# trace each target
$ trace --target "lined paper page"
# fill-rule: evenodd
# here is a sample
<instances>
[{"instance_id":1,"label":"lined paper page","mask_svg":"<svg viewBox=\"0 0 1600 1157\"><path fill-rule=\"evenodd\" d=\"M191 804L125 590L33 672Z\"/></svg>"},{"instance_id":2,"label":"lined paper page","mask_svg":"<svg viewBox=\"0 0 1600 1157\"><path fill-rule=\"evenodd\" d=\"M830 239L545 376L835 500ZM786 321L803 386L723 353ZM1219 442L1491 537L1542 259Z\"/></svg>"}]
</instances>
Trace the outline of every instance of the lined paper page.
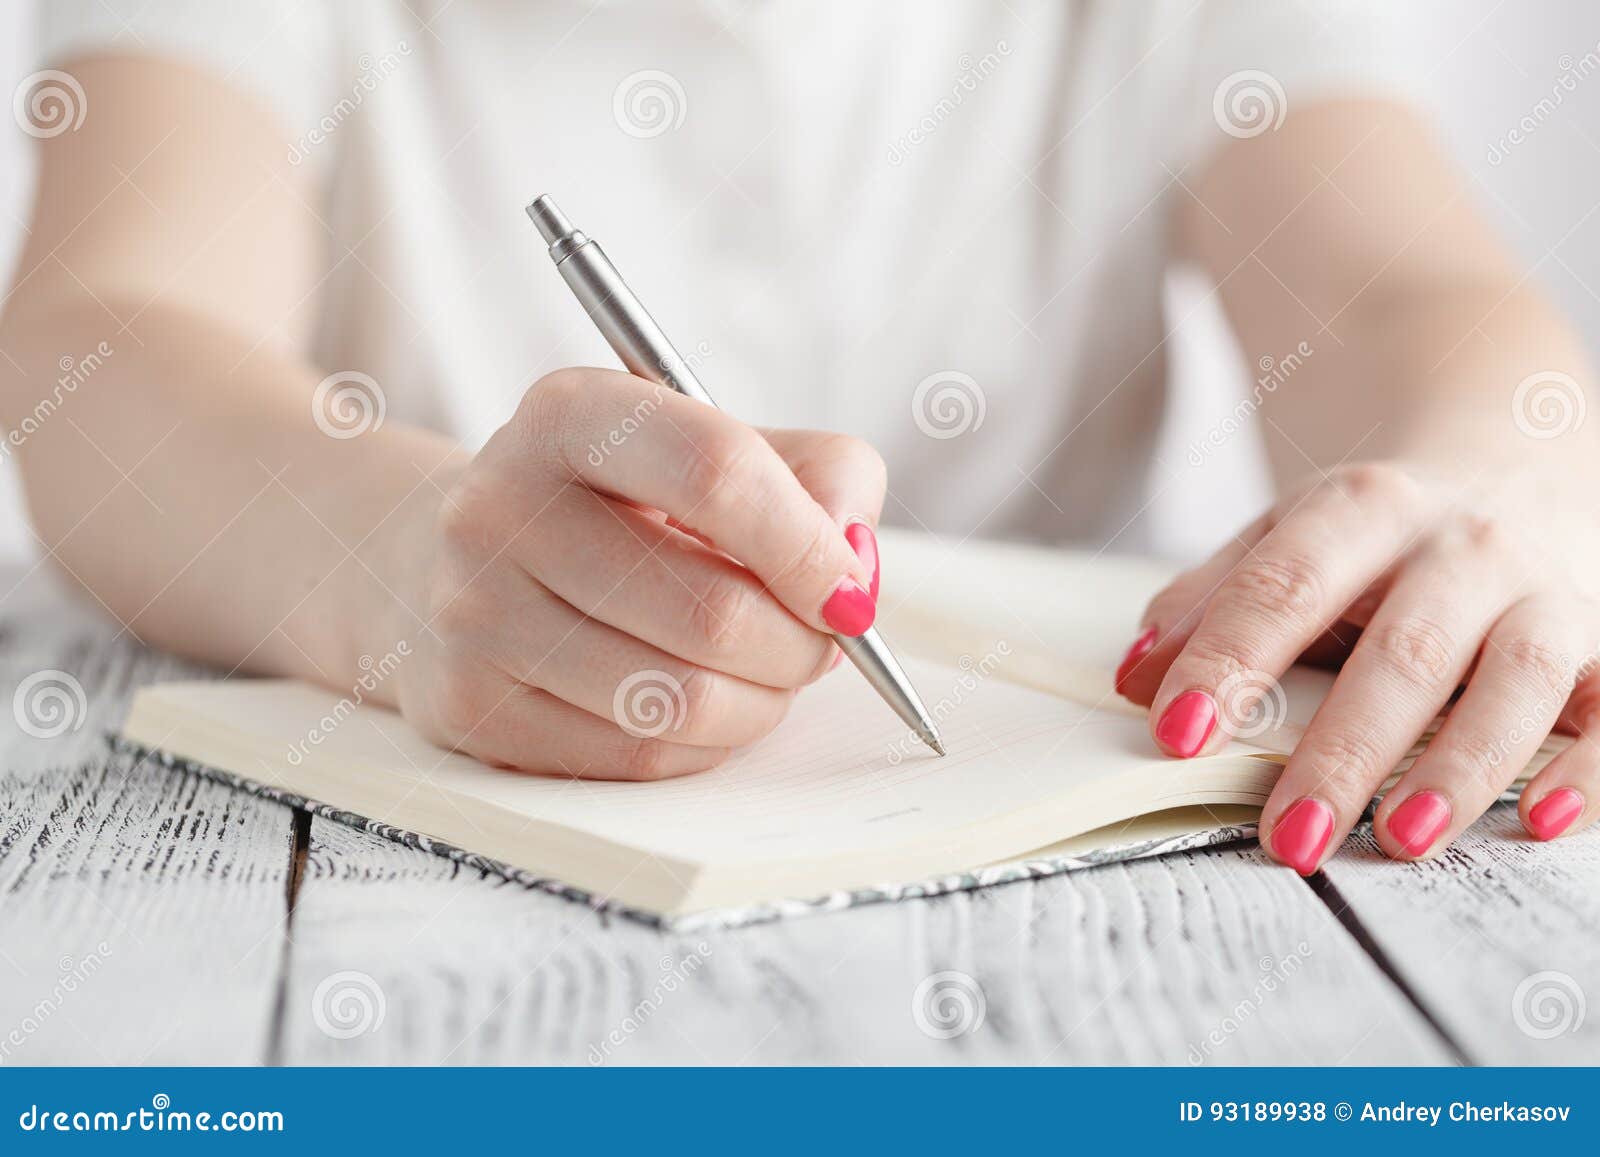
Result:
<instances>
[{"instance_id":1,"label":"lined paper page","mask_svg":"<svg viewBox=\"0 0 1600 1157\"><path fill-rule=\"evenodd\" d=\"M1144 710L1114 694L1113 672L1138 633L1144 606L1179 572L1176 566L1158 560L1012 544L938 539L930 535L891 531L881 534L885 582L879 620L897 645L928 658L947 661L962 653L989 647L998 636L1008 640L1011 653L1002 673L1006 679L1109 710L1144 717ZM1230 711L1237 709L1242 740L1228 750L1241 755L1260 750L1289 754L1334 681L1330 671L1295 666L1276 682L1252 676L1238 682L1226 692Z\"/></svg>"},{"instance_id":2,"label":"lined paper page","mask_svg":"<svg viewBox=\"0 0 1600 1157\"><path fill-rule=\"evenodd\" d=\"M1142 721L1101 711L1002 681L991 666L970 671L915 661L907 666L938 721L950 754L943 760L922 748L852 670L844 667L800 695L789 717L769 737L711 772L655 783L619 783L536 776L494 769L428 744L391 711L359 706L316 745L314 759L365 768L365 774L413 779L660 854L707 863L777 859L894 846L1036 804L1062 792L1158 759ZM336 696L296 682L238 681L174 687L188 713L256 736L265 761L283 759L292 743L334 710Z\"/></svg>"}]
</instances>

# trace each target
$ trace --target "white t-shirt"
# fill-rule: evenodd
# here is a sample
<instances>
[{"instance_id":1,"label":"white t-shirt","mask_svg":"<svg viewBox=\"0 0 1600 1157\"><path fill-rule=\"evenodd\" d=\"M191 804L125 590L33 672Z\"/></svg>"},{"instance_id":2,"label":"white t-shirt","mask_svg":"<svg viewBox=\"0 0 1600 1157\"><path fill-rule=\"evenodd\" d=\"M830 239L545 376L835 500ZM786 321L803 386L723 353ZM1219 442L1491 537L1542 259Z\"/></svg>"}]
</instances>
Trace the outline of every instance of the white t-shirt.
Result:
<instances>
[{"instance_id":1,"label":"white t-shirt","mask_svg":"<svg viewBox=\"0 0 1600 1157\"><path fill-rule=\"evenodd\" d=\"M385 392L387 418L432 425L480 444L539 376L562 365L616 363L551 266L522 206L546 192L600 242L724 407L751 424L839 429L873 441L891 469L886 520L945 531L1147 546L1139 522L1152 492L1149 457L1166 408L1168 326L1160 298L1170 204L1210 149L1274 126L1287 109L1331 95L1404 89L1409 65L1376 0L1009 0L700 0L693 2L306 0L53 0L40 8L41 67L97 50L164 53L210 69L264 98L281 116L286 152L320 178L331 230L313 359L326 370L369 374Z\"/></svg>"}]
</instances>

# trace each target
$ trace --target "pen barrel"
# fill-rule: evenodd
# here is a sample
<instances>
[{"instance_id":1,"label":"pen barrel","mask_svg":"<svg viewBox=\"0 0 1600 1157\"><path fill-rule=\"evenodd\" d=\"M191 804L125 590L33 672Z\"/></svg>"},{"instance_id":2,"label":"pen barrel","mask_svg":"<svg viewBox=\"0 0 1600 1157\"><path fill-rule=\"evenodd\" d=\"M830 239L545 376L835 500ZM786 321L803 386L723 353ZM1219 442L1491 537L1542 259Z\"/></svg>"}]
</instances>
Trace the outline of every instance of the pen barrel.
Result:
<instances>
[{"instance_id":1,"label":"pen barrel","mask_svg":"<svg viewBox=\"0 0 1600 1157\"><path fill-rule=\"evenodd\" d=\"M576 229L548 196L539 196L527 208L527 213L549 246L549 254L575 297L623 364L634 375L668 387L715 408L714 400L596 243ZM941 756L945 754L934 723L902 668L876 630L870 629L858 637L836 636L837 642L878 693L923 742Z\"/></svg>"},{"instance_id":2,"label":"pen barrel","mask_svg":"<svg viewBox=\"0 0 1600 1157\"><path fill-rule=\"evenodd\" d=\"M711 396L609 260L596 242L586 239L561 258L556 266L587 314L631 374L668 387L704 403L716 405Z\"/></svg>"},{"instance_id":3,"label":"pen barrel","mask_svg":"<svg viewBox=\"0 0 1600 1157\"><path fill-rule=\"evenodd\" d=\"M870 629L859 637L835 636L839 646L867 681L896 713L912 732L919 735L937 732L935 724L919 699L905 695L903 690L912 684L894 655L875 628Z\"/></svg>"}]
</instances>

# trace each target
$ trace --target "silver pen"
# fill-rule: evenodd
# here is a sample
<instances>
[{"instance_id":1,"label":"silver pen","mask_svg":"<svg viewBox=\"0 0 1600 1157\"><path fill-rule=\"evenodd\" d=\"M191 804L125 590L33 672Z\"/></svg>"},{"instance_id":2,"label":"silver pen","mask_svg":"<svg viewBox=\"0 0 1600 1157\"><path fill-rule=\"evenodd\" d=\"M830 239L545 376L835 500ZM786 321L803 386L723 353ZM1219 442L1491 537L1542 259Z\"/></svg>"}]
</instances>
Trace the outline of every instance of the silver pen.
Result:
<instances>
[{"instance_id":1,"label":"silver pen","mask_svg":"<svg viewBox=\"0 0 1600 1157\"><path fill-rule=\"evenodd\" d=\"M548 196L541 195L525 209L549 247L550 256L572 292L629 372L672 389L714 407L713 399L604 254L599 245L576 229ZM941 756L945 754L938 731L907 675L875 628L859 636L834 635L837 643L874 688L919 739Z\"/></svg>"}]
</instances>

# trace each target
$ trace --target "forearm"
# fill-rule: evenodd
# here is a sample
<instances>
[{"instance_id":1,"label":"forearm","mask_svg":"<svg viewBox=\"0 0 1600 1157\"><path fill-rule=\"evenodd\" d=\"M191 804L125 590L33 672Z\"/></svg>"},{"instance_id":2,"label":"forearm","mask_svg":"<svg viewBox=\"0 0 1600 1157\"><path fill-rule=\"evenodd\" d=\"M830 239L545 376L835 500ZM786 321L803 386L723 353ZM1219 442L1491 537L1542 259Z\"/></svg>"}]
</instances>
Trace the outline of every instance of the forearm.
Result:
<instances>
[{"instance_id":1,"label":"forearm","mask_svg":"<svg viewBox=\"0 0 1600 1157\"><path fill-rule=\"evenodd\" d=\"M1582 343L1537 289L1508 279L1438 280L1373 289L1308 344L1291 371L1263 377L1263 425L1275 472L1287 479L1352 460L1399 459L1461 476L1553 457L1593 458L1592 430L1577 427L1582 391L1594 378ZM1301 339L1291 331L1284 334L1273 349L1293 350Z\"/></svg>"},{"instance_id":2,"label":"forearm","mask_svg":"<svg viewBox=\"0 0 1600 1157\"><path fill-rule=\"evenodd\" d=\"M1180 249L1208 269L1256 380L1252 401L1280 483L1288 485L1346 462L1395 458L1456 475L1593 457L1593 425L1555 439L1528 436L1540 418L1520 420L1513 406L1536 404L1517 387L1528 379L1553 381L1576 405L1578 389L1592 378L1582 346L1474 205L1473 192L1423 118L1398 104L1350 100L1302 106L1288 116L1281 130L1229 144L1210 161L1176 219Z\"/></svg>"},{"instance_id":3,"label":"forearm","mask_svg":"<svg viewBox=\"0 0 1600 1157\"><path fill-rule=\"evenodd\" d=\"M35 532L58 566L140 639L227 668L298 676L348 687L363 654L381 655L428 612L402 606L395 560L397 539L436 508L455 471L452 443L441 436L389 422L351 439L328 436L313 419L313 397L322 372L267 345L255 347L205 318L151 308L120 334L98 306L8 317L3 344L17 364L5 366L7 450L19 462Z\"/></svg>"}]
</instances>

